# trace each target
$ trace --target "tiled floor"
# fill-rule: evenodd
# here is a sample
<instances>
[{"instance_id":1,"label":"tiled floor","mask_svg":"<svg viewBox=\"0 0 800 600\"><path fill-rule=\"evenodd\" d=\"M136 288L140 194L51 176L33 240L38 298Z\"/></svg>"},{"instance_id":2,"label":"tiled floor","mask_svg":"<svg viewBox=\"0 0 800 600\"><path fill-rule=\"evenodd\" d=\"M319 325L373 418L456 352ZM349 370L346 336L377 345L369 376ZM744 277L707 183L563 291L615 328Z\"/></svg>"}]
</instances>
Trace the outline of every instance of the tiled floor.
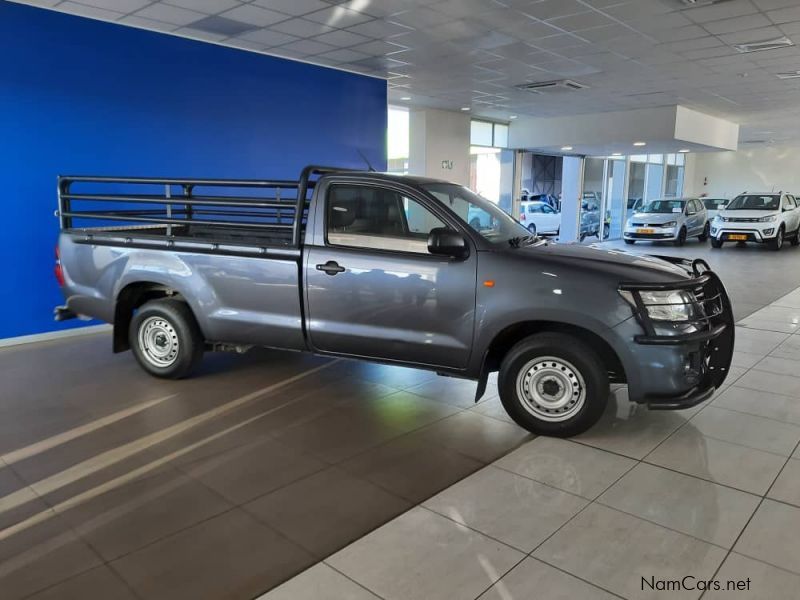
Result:
<instances>
[{"instance_id":1,"label":"tiled floor","mask_svg":"<svg viewBox=\"0 0 800 600\"><path fill-rule=\"evenodd\" d=\"M798 288L759 309L738 326L735 362L724 388L710 401L694 409L680 412L650 412L628 402L623 388L616 388L607 413L596 427L571 441L538 437L465 478L263 596L263 600L319 600L348 598L526 600L530 598L712 598L797 599L800 579L800 370L795 366L800 355L800 337L791 326L800 321L800 292ZM715 580L721 588L658 591L658 585L688 577L687 583ZM724 586L741 581L746 590L726 591Z\"/></svg>"},{"instance_id":2,"label":"tiled floor","mask_svg":"<svg viewBox=\"0 0 800 600\"><path fill-rule=\"evenodd\" d=\"M507 418L492 386L483 402L473 405L474 384L418 371L266 351L241 356L209 355L199 377L175 383L145 377L128 354L112 355L105 335L0 350L0 598L251 599L297 574L267 598L426 598L531 598L531 589L565 598L639 597L642 576L752 577L753 598L797 597L800 547L795 534L800 526L800 372L792 368L800 354L800 338L791 327L800 306L800 272L792 267L800 249L773 254L759 248L710 250L692 246L643 250L708 258L724 278L744 326L738 330L736 359L725 390L707 404L685 412L650 412L628 402L623 387L617 387L602 423L573 441L532 438Z\"/></svg>"}]
</instances>

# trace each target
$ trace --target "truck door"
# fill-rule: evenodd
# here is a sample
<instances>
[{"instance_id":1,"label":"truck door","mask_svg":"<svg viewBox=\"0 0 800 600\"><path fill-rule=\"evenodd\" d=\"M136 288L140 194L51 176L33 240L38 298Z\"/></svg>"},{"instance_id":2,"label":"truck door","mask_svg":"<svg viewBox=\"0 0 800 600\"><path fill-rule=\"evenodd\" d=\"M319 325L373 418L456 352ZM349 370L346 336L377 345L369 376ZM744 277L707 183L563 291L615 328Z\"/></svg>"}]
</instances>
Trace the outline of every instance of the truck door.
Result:
<instances>
[{"instance_id":1,"label":"truck door","mask_svg":"<svg viewBox=\"0 0 800 600\"><path fill-rule=\"evenodd\" d=\"M305 273L308 329L312 347L324 352L455 368L466 368L470 356L475 314L476 254L474 249L464 261L431 255L426 248L430 229L445 226L444 216L422 199L384 184L332 182L319 193L325 195L325 204L316 213L317 224L312 244L306 244Z\"/></svg>"}]
</instances>

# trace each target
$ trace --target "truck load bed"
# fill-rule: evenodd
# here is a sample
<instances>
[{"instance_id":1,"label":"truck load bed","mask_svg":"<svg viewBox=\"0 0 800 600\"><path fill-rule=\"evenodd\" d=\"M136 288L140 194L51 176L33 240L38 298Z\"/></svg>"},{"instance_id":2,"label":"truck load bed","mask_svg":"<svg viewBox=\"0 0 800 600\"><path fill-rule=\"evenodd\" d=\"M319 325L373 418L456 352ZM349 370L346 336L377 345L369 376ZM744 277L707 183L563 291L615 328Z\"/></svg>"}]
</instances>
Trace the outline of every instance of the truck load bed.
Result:
<instances>
[{"instance_id":1,"label":"truck load bed","mask_svg":"<svg viewBox=\"0 0 800 600\"><path fill-rule=\"evenodd\" d=\"M269 255L297 255L303 237L308 211L309 196L315 184L313 177L330 172L334 169L310 166L303 170L298 180L161 179L157 178L62 176L58 180L59 202L58 214L62 230L90 243L180 249L201 252L218 252Z\"/></svg>"}]
</instances>

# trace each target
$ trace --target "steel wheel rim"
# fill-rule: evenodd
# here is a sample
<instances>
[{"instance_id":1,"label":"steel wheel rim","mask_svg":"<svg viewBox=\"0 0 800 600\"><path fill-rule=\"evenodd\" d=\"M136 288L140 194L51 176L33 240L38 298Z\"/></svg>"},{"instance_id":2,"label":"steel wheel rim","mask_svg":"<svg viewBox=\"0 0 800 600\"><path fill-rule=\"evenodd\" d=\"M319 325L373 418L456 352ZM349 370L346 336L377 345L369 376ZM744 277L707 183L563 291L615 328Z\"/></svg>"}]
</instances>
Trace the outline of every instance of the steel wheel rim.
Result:
<instances>
[{"instance_id":1,"label":"steel wheel rim","mask_svg":"<svg viewBox=\"0 0 800 600\"><path fill-rule=\"evenodd\" d=\"M581 410L586 401L586 387L584 379L579 370L569 362L561 358L550 356L544 356L530 360L520 370L517 376L516 387L519 400L524 409L538 419L550 422L562 422L571 418Z\"/></svg>"},{"instance_id":2,"label":"steel wheel rim","mask_svg":"<svg viewBox=\"0 0 800 600\"><path fill-rule=\"evenodd\" d=\"M139 328L138 336L139 346L144 357L150 364L160 368L170 367L177 359L180 346L177 332L170 322L161 317L152 316L144 320Z\"/></svg>"}]
</instances>

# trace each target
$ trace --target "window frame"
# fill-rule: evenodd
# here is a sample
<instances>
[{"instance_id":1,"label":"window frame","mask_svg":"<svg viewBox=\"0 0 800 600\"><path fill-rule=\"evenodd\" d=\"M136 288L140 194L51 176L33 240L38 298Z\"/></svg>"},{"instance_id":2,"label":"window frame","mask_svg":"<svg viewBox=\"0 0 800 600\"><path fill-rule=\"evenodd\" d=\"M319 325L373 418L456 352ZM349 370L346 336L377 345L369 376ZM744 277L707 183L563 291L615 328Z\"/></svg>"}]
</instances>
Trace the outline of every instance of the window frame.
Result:
<instances>
[{"instance_id":1,"label":"window frame","mask_svg":"<svg viewBox=\"0 0 800 600\"><path fill-rule=\"evenodd\" d=\"M434 216L447 228L459 232L468 240L472 240L471 236L460 227L457 221L438 207L436 203L428 200L414 190L401 185L395 185L391 182L377 181L367 181L344 178L326 181L324 187L318 191L322 199L322 240L325 248L341 249L374 253L381 255L412 257L421 257L439 261L448 258L435 254L384 248L375 248L367 246L352 246L341 244L331 243L328 236L329 200L332 189L339 187L359 187L393 192L418 204ZM403 218L407 225L405 213L403 211ZM471 253L475 249L471 248Z\"/></svg>"}]
</instances>

